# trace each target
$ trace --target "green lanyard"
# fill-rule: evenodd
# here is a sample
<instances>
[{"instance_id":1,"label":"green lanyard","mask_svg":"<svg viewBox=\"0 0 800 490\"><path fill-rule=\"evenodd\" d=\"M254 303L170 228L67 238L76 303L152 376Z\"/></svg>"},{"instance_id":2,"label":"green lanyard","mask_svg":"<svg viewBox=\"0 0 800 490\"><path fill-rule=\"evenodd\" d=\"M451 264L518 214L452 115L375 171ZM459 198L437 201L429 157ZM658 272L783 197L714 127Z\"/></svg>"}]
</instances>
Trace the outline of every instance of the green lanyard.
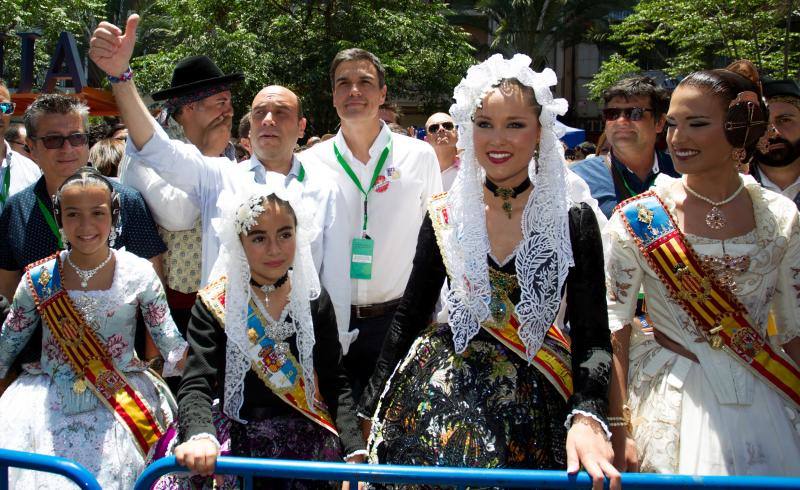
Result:
<instances>
[{"instance_id":1,"label":"green lanyard","mask_svg":"<svg viewBox=\"0 0 800 490\"><path fill-rule=\"evenodd\" d=\"M339 163L353 182L364 197L364 202L363 221L362 232L366 234L368 219L368 209L367 202L369 192L373 189L390 152L392 144L391 139L382 152L375 168L369 188L365 191L357 177L348 163L341 154L334 142L334 153Z\"/></svg>"},{"instance_id":2,"label":"green lanyard","mask_svg":"<svg viewBox=\"0 0 800 490\"><path fill-rule=\"evenodd\" d=\"M10 185L10 162L9 160L4 173L4 179L2 192L0 195L0 204L5 205L7 199L9 195Z\"/></svg>"},{"instance_id":3,"label":"green lanyard","mask_svg":"<svg viewBox=\"0 0 800 490\"><path fill-rule=\"evenodd\" d=\"M53 215L50 210L38 196L36 196L39 208L45 219L53 234L57 240L59 250L64 249L58 226Z\"/></svg>"},{"instance_id":4,"label":"green lanyard","mask_svg":"<svg viewBox=\"0 0 800 490\"><path fill-rule=\"evenodd\" d=\"M301 163L299 171L297 178L297 181L302 183L304 181L305 177L305 170Z\"/></svg>"}]
</instances>

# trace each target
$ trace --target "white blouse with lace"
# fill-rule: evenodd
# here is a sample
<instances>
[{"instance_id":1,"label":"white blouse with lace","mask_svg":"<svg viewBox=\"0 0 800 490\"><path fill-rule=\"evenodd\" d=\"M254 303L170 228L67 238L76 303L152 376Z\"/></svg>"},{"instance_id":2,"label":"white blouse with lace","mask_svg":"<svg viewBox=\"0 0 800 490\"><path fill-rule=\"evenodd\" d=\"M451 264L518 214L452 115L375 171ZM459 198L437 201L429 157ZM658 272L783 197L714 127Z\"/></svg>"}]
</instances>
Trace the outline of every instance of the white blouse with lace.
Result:
<instances>
[{"instance_id":1,"label":"white blouse with lace","mask_svg":"<svg viewBox=\"0 0 800 490\"><path fill-rule=\"evenodd\" d=\"M800 417L781 396L725 351L713 349L684 310L669 297L668 291L650 267L627 231L619 213L615 213L602 233L610 248L606 261L609 325L612 333L632 322L636 310L637 294L641 286L646 297L648 314L654 328L695 355L699 364L662 347L640 330L633 330L631 338L628 390L636 440L642 471L702 474L796 474L800 471ZM795 204L776 193L765 190L752 179L746 178L746 189L753 203L756 228L749 233L723 241L687 234L686 239L721 282L728 284L747 309L756 327L780 351L780 345L800 336L800 220ZM654 189L674 218L674 192L682 186L678 179L660 175ZM776 328L768 333L769 312L774 314Z\"/></svg>"}]
</instances>

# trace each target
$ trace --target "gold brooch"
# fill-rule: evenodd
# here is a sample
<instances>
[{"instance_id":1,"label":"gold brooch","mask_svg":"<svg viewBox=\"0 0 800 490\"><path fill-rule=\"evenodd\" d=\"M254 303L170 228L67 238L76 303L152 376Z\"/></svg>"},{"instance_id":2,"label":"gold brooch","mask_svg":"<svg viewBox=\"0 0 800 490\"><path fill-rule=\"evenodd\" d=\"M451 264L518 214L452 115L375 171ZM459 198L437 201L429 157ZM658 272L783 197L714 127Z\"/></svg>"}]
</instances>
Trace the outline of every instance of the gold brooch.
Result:
<instances>
[{"instance_id":1,"label":"gold brooch","mask_svg":"<svg viewBox=\"0 0 800 490\"><path fill-rule=\"evenodd\" d=\"M650 226L652 222L654 217L654 213L643 205L638 203L637 207L638 211L637 220Z\"/></svg>"},{"instance_id":2,"label":"gold brooch","mask_svg":"<svg viewBox=\"0 0 800 490\"><path fill-rule=\"evenodd\" d=\"M81 394L85 392L87 388L87 384L83 378L80 378L73 383L73 387L72 388L75 393L80 395Z\"/></svg>"},{"instance_id":3,"label":"gold brooch","mask_svg":"<svg viewBox=\"0 0 800 490\"><path fill-rule=\"evenodd\" d=\"M247 335L249 340L252 344L256 344L259 340L258 335L255 329L250 328L249 330L248 328Z\"/></svg>"},{"instance_id":4,"label":"gold brooch","mask_svg":"<svg viewBox=\"0 0 800 490\"><path fill-rule=\"evenodd\" d=\"M44 269L40 275L38 281L41 286L45 286L50 282L51 276L50 272L46 269Z\"/></svg>"}]
</instances>

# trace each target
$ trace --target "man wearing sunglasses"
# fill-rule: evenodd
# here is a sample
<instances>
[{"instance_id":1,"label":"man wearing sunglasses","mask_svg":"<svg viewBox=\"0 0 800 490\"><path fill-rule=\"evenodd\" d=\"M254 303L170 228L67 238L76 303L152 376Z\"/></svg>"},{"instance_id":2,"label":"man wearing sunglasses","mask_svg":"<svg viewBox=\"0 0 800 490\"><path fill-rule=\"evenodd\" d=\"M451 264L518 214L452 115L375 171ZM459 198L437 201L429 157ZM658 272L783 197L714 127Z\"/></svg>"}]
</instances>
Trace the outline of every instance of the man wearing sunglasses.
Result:
<instances>
[{"instance_id":1,"label":"man wearing sunglasses","mask_svg":"<svg viewBox=\"0 0 800 490\"><path fill-rule=\"evenodd\" d=\"M571 169L589 184L592 196L598 201L604 214L609 218L618 203L646 191L654 182L659 173L677 177L670 156L656 149L657 138L665 126L665 115L669 104L668 93L649 77L638 76L622 80L603 92L604 104L602 114L605 124L605 133L612 150L607 156L588 158L573 165Z\"/></svg>"},{"instance_id":2,"label":"man wearing sunglasses","mask_svg":"<svg viewBox=\"0 0 800 490\"><path fill-rule=\"evenodd\" d=\"M33 184L10 197L0 216L0 280L0 294L8 298L12 297L25 267L65 247L53 213L52 197L66 179L88 163L89 152L87 131L89 108L78 99L60 94L42 94L25 111L24 119L27 135L26 142L36 163L42 171L42 176ZM166 249L141 195L130 187L111 181L120 199L120 216L114 248L121 248L151 261L160 275L161 255ZM39 361L42 338L40 330L35 333L18 359L18 363ZM137 329L143 334L136 341L144 341L144 329Z\"/></svg>"},{"instance_id":3,"label":"man wearing sunglasses","mask_svg":"<svg viewBox=\"0 0 800 490\"><path fill-rule=\"evenodd\" d=\"M0 213L10 196L29 186L40 178L41 172L34 162L14 149L9 141L1 140L2 146L0 150L0 196ZM9 91L4 81L0 78L0 135L5 135L10 126L11 118L15 108L15 104L11 100Z\"/></svg>"},{"instance_id":4,"label":"man wearing sunglasses","mask_svg":"<svg viewBox=\"0 0 800 490\"><path fill-rule=\"evenodd\" d=\"M459 160L456 145L458 139L457 130L452 119L449 114L440 112L430 116L425 125L426 132L425 141L429 143L435 151L439 164L441 175L443 190L446 191L452 186L459 168Z\"/></svg>"}]
</instances>

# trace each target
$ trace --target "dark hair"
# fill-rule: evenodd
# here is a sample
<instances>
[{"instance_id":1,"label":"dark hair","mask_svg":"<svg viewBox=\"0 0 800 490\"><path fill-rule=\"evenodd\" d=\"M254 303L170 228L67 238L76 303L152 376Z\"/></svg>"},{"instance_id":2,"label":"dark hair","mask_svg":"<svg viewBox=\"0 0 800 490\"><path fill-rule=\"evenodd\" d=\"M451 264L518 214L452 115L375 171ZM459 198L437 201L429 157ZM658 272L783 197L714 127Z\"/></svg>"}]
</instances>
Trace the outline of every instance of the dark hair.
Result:
<instances>
[{"instance_id":1,"label":"dark hair","mask_svg":"<svg viewBox=\"0 0 800 490\"><path fill-rule=\"evenodd\" d=\"M100 186L105 188L109 191L110 197L110 205L112 216L112 227L116 227L119 220L120 210L120 199L118 194L114 189L110 181L99 172L95 167L85 166L79 169L72 175L65 180L58 189L53 199L53 203L54 213L58 226L62 228L61 201L61 197L64 190L70 187L77 186L85 187L92 186Z\"/></svg>"},{"instance_id":2,"label":"dark hair","mask_svg":"<svg viewBox=\"0 0 800 490\"><path fill-rule=\"evenodd\" d=\"M270 205L277 205L280 209L285 211L289 213L293 220L295 227L297 226L297 219L296 214L290 203L280 198L274 194L270 194L261 198L261 205L266 209ZM242 206L249 205L253 205L249 202ZM249 229L245 235L249 234ZM262 214L263 212L256 217L256 218ZM252 206L251 211L252 213Z\"/></svg>"},{"instance_id":3,"label":"dark hair","mask_svg":"<svg viewBox=\"0 0 800 490\"><path fill-rule=\"evenodd\" d=\"M403 116L400 106L393 102L389 102L387 101L382 104L379 109L394 112L398 120Z\"/></svg>"},{"instance_id":4,"label":"dark hair","mask_svg":"<svg viewBox=\"0 0 800 490\"><path fill-rule=\"evenodd\" d=\"M724 125L726 138L731 145L736 148L744 148L749 159L759 139L765 133L768 126L768 115L767 108L763 101L762 94L757 72L751 62L744 60L740 60L723 69L705 70L692 73L679 83L678 87L696 87L717 98L722 106L727 112ZM749 100L744 100L750 93ZM738 98L742 98L739 102L735 102Z\"/></svg>"},{"instance_id":5,"label":"dark hair","mask_svg":"<svg viewBox=\"0 0 800 490\"><path fill-rule=\"evenodd\" d=\"M21 129L24 128L23 124L17 123L13 123L9 125L9 126L4 135L5 139L12 142L16 141L20 137Z\"/></svg>"},{"instance_id":6,"label":"dark hair","mask_svg":"<svg viewBox=\"0 0 800 490\"><path fill-rule=\"evenodd\" d=\"M102 175L108 177L116 177L118 173L118 168L121 161L124 156L126 143L120 140L109 137L99 141L92 146L89 151L89 160Z\"/></svg>"},{"instance_id":7,"label":"dark hair","mask_svg":"<svg viewBox=\"0 0 800 490\"><path fill-rule=\"evenodd\" d=\"M493 88L500 88L501 90L509 85L513 85L519 88L523 95L538 117L541 115L542 108L536 98L534 90L532 87L525 85L515 78L506 78L498 81L496 84L492 85Z\"/></svg>"},{"instance_id":8,"label":"dark hair","mask_svg":"<svg viewBox=\"0 0 800 490\"><path fill-rule=\"evenodd\" d=\"M251 112L248 112L240 119L238 129L238 135L239 139L245 138L249 138L251 126L250 115L251 117Z\"/></svg>"},{"instance_id":9,"label":"dark hair","mask_svg":"<svg viewBox=\"0 0 800 490\"><path fill-rule=\"evenodd\" d=\"M669 95L666 89L658 85L654 79L644 76L634 76L636 77L625 78L603 91L602 95L605 106L613 99L617 97L622 98L627 101L631 98L638 97L646 97L650 99L655 120L657 120L667 112L669 105Z\"/></svg>"},{"instance_id":10,"label":"dark hair","mask_svg":"<svg viewBox=\"0 0 800 490\"><path fill-rule=\"evenodd\" d=\"M35 99L28 107L25 112L23 118L25 127L29 138L32 138L37 135L37 125L40 117L52 114L61 114L63 115L76 114L82 118L84 131L88 130L89 125L88 123L89 107L78 98L59 94L42 94Z\"/></svg>"},{"instance_id":11,"label":"dark hair","mask_svg":"<svg viewBox=\"0 0 800 490\"><path fill-rule=\"evenodd\" d=\"M344 62L365 60L370 62L376 69L378 77L378 87L382 89L385 85L385 69L380 60L371 52L358 48L350 48L338 52L332 61L329 72L329 77L333 88L335 84L335 73L338 66Z\"/></svg>"}]
</instances>

